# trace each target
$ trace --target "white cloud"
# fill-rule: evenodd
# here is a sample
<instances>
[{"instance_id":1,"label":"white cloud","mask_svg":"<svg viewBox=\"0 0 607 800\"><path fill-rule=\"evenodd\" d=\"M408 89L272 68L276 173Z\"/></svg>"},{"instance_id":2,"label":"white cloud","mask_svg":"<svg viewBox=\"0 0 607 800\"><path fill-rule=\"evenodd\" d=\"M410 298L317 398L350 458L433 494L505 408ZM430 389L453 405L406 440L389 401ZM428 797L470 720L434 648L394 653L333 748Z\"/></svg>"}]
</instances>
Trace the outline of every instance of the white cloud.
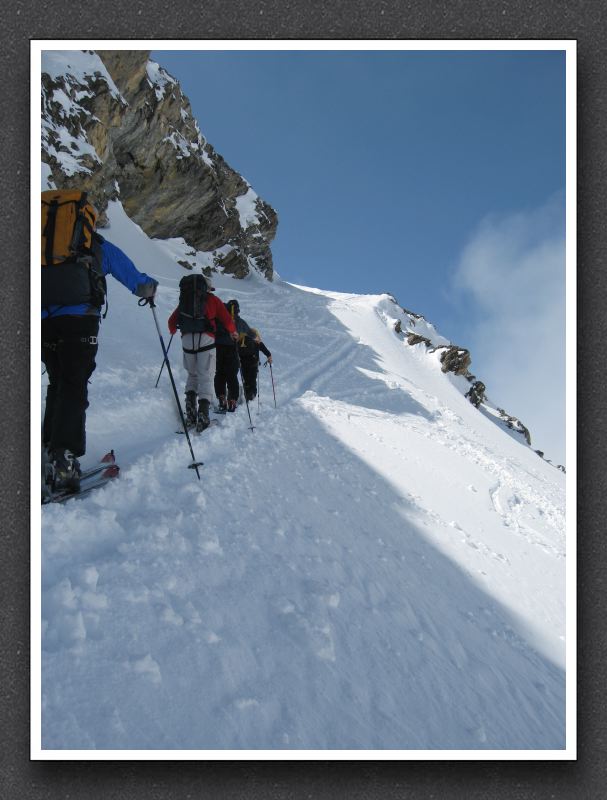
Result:
<instances>
[{"instance_id":1,"label":"white cloud","mask_svg":"<svg viewBox=\"0 0 607 800\"><path fill-rule=\"evenodd\" d=\"M490 400L519 418L531 431L533 448L542 450L555 463L565 463L565 246L563 197L559 194L539 209L501 217L493 215L483 220L462 253L454 278L454 286L473 298L468 321L471 328L471 339L468 343L472 356L472 371L485 382Z\"/></svg>"}]
</instances>

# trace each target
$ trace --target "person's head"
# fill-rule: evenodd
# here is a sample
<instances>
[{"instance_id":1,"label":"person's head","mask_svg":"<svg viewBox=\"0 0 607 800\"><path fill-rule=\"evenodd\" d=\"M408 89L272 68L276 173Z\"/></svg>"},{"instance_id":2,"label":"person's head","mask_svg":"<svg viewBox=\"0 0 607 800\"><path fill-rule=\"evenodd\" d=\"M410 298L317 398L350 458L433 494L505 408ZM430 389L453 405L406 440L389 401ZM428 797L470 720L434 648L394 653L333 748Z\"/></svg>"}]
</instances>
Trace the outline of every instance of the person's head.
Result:
<instances>
[{"instance_id":1,"label":"person's head","mask_svg":"<svg viewBox=\"0 0 607 800\"><path fill-rule=\"evenodd\" d=\"M230 299L226 304L226 308L234 320L239 314L240 309L238 301L234 299Z\"/></svg>"}]
</instances>

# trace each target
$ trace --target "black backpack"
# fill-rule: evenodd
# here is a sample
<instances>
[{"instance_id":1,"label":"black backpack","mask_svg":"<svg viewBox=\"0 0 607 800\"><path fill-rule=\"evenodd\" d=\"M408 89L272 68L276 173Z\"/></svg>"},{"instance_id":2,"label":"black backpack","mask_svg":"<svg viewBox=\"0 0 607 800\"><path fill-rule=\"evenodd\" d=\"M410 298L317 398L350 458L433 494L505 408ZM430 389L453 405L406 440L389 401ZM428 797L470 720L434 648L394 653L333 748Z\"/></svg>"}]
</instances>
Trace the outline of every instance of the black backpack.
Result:
<instances>
[{"instance_id":1,"label":"black backpack","mask_svg":"<svg viewBox=\"0 0 607 800\"><path fill-rule=\"evenodd\" d=\"M178 326L182 333L201 333L213 331L213 327L205 314L208 290L207 282L205 276L201 274L193 274L182 277L179 284L180 293L179 304Z\"/></svg>"}]
</instances>

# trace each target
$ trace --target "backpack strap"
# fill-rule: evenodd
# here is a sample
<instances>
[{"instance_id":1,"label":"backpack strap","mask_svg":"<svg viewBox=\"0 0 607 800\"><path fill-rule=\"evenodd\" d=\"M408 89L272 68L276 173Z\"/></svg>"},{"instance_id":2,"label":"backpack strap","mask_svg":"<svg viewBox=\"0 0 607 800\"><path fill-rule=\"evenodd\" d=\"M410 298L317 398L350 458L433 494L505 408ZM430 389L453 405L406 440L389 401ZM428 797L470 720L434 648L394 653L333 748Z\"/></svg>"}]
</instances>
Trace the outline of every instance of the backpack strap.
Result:
<instances>
[{"instance_id":1,"label":"backpack strap","mask_svg":"<svg viewBox=\"0 0 607 800\"><path fill-rule=\"evenodd\" d=\"M200 348L194 349L189 349L183 348L183 352L189 354L196 354L208 351L217 347L217 343L213 343L213 344L205 346Z\"/></svg>"},{"instance_id":2,"label":"backpack strap","mask_svg":"<svg viewBox=\"0 0 607 800\"><path fill-rule=\"evenodd\" d=\"M58 201L55 199L50 203L47 215L47 219L44 234L46 238L45 256L47 265L52 267L53 263L53 250L54 244L55 224L58 208Z\"/></svg>"},{"instance_id":3,"label":"backpack strap","mask_svg":"<svg viewBox=\"0 0 607 800\"><path fill-rule=\"evenodd\" d=\"M83 191L80 199L77 204L77 215L70 247L72 252L77 253L83 245L84 239L84 228L87 228L93 238L95 230L83 211L88 202L88 197L87 192Z\"/></svg>"}]
</instances>

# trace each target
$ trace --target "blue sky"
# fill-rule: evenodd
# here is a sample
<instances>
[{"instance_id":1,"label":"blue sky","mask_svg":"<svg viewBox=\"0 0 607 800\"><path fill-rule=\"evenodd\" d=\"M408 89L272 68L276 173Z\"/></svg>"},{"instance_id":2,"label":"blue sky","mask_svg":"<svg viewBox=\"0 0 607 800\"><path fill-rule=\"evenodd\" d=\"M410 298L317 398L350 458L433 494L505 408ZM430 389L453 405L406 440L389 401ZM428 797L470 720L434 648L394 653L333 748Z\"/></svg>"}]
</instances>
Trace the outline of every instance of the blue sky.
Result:
<instances>
[{"instance_id":1,"label":"blue sky","mask_svg":"<svg viewBox=\"0 0 607 800\"><path fill-rule=\"evenodd\" d=\"M485 381L491 398L530 427L534 445L561 464L564 460L564 257L565 124L565 54L561 51L462 51L458 52L318 51L152 51L152 57L178 79L206 138L279 214L278 235L272 247L276 271L286 280L326 289L367 293L392 292L403 306L427 317L445 337L472 350L472 371ZM522 275L526 295L537 297L537 303L521 303ZM530 383L545 389L528 398ZM532 330L534 346L521 333Z\"/></svg>"}]
</instances>

